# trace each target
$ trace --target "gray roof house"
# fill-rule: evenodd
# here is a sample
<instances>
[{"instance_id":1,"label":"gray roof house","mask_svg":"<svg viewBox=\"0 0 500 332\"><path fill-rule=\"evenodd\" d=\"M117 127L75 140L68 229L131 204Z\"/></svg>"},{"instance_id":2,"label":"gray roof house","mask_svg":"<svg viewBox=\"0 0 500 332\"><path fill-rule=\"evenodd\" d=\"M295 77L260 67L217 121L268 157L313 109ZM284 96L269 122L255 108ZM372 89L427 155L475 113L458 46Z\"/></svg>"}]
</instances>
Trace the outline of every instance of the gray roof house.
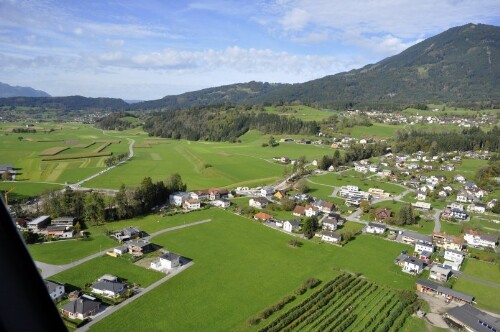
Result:
<instances>
[{"instance_id":1,"label":"gray roof house","mask_svg":"<svg viewBox=\"0 0 500 332\"><path fill-rule=\"evenodd\" d=\"M89 299L84 297L81 297L77 299L66 304L61 310L62 315L74 319L80 319L82 320L94 314L99 309L100 303Z\"/></svg>"},{"instance_id":2,"label":"gray roof house","mask_svg":"<svg viewBox=\"0 0 500 332\"><path fill-rule=\"evenodd\" d=\"M92 293L94 293L105 296L106 297L113 297L118 296L126 290L126 285L122 283L118 282L102 281L98 281L91 286Z\"/></svg>"}]
</instances>

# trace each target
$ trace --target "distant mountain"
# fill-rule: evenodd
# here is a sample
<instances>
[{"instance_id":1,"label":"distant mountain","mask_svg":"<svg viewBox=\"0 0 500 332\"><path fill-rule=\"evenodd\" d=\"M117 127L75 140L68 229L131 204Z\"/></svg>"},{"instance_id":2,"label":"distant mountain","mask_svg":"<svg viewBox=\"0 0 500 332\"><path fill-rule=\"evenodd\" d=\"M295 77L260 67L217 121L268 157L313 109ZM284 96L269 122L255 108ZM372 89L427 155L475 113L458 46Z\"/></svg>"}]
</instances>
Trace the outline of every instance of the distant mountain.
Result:
<instances>
[{"instance_id":1,"label":"distant mountain","mask_svg":"<svg viewBox=\"0 0 500 332\"><path fill-rule=\"evenodd\" d=\"M68 96L66 97L20 97L0 98L0 106L17 106L50 108L64 110L92 110L90 109L101 110L118 111L127 109L130 105L121 99L113 98L93 98L78 96Z\"/></svg>"},{"instance_id":2,"label":"distant mountain","mask_svg":"<svg viewBox=\"0 0 500 332\"><path fill-rule=\"evenodd\" d=\"M8 84L0 82L0 98L9 97L50 97L50 95L45 92L40 90L36 90L30 87L12 86Z\"/></svg>"},{"instance_id":3,"label":"distant mountain","mask_svg":"<svg viewBox=\"0 0 500 332\"><path fill-rule=\"evenodd\" d=\"M253 82L229 85L201 90L132 105L135 109L175 109L194 106L237 104L291 103L296 101L307 104L318 103L325 106L342 107L350 104L361 105L401 105L417 103L494 104L498 106L500 101L500 27L480 24L469 24L453 28L419 43L396 55L358 69L299 84L273 84Z\"/></svg>"}]
</instances>

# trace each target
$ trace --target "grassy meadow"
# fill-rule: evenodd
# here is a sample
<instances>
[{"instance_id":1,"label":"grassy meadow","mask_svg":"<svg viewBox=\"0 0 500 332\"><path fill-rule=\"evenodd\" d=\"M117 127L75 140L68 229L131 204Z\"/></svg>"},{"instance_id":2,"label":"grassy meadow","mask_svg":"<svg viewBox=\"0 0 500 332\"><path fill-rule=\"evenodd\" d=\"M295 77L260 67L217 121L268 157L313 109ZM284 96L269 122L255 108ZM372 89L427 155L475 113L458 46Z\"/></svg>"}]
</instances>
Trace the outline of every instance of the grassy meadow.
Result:
<instances>
[{"instance_id":1,"label":"grassy meadow","mask_svg":"<svg viewBox=\"0 0 500 332\"><path fill-rule=\"evenodd\" d=\"M221 210L212 210L212 222L163 234L152 239L153 242L193 260L195 264L184 272L93 326L90 331L101 331L131 329L141 329L175 331L192 331L249 330L246 320L283 297L292 293L307 277L316 277L324 281L331 279L342 269L362 274L370 280L397 289L412 289L416 278L403 274L393 263L393 258L402 250L409 248L405 245L381 240L375 237L362 235L342 248L312 241L303 241L303 247L293 248L287 244L292 237L254 222ZM139 316L141 320L129 320L130 315ZM364 257L354 261L352 257ZM366 264L366 262L378 262L375 264Z\"/></svg>"}]
</instances>

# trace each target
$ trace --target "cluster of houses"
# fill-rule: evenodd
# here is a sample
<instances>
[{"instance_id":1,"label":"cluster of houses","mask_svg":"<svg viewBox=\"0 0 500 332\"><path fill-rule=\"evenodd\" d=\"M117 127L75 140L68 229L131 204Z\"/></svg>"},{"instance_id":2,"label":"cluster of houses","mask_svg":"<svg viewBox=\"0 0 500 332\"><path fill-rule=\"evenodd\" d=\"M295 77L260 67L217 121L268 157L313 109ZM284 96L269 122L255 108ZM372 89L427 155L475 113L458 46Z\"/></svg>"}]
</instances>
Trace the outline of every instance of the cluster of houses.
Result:
<instances>
[{"instance_id":1,"label":"cluster of houses","mask_svg":"<svg viewBox=\"0 0 500 332\"><path fill-rule=\"evenodd\" d=\"M362 200L370 200L372 196L369 192L362 191L356 186L352 185L348 185L346 186L342 186L337 194L341 197L345 198L345 204L349 206L353 206L358 207L360 206Z\"/></svg>"},{"instance_id":2,"label":"cluster of houses","mask_svg":"<svg viewBox=\"0 0 500 332\"><path fill-rule=\"evenodd\" d=\"M439 232L433 232L432 236L425 235L408 231L401 232L400 237L400 241L405 243L414 245L414 254L411 255L403 251L396 259L394 263L402 267L402 271L408 273L417 275L421 273L425 267L431 264L430 273L429 278L441 282L447 281L452 274L452 271L459 271L464 260L465 256L464 250L466 245L471 246L478 246L494 248L498 242L498 235L483 234L477 231L469 230L462 236L457 236ZM432 256L436 248L441 251L438 255L443 258L442 264L432 263ZM382 228L375 228L379 225L374 224L370 226L374 231L380 229L379 232L382 232Z\"/></svg>"},{"instance_id":3,"label":"cluster of houses","mask_svg":"<svg viewBox=\"0 0 500 332\"><path fill-rule=\"evenodd\" d=\"M53 219L47 215L43 215L45 216L40 216L30 221L22 218L16 218L16 226L19 230L24 231L28 231L51 237L63 239L73 238L76 233L74 228L75 222L75 218L71 217L62 217Z\"/></svg>"},{"instance_id":4,"label":"cluster of houses","mask_svg":"<svg viewBox=\"0 0 500 332\"><path fill-rule=\"evenodd\" d=\"M228 199L229 195L229 191L227 189L213 188L211 189L199 190L191 192L178 192L174 193L169 196L169 201L170 205L174 206L181 207L186 211L190 211L197 210L201 208L202 204L207 203L218 207L225 208L229 207L230 203Z\"/></svg>"}]
</instances>

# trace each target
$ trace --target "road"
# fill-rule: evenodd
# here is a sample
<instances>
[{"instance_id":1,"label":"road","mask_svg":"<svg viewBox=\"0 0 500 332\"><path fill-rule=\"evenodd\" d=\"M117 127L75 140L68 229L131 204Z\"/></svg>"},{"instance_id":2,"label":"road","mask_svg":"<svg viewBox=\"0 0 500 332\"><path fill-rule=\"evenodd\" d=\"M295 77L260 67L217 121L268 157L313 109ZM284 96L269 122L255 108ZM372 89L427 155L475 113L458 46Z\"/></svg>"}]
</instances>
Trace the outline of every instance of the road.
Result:
<instances>
[{"instance_id":1,"label":"road","mask_svg":"<svg viewBox=\"0 0 500 332\"><path fill-rule=\"evenodd\" d=\"M35 261L36 266L41 269L41 276L45 279L51 277L51 276L69 269L95 258L106 254L106 252L112 248L107 248L101 251L70 263L62 265L54 265L41 262ZM146 239L151 239L151 238L164 233L181 229L209 222L212 220L210 219L203 220L187 224L164 229L153 233L147 236ZM51 245L51 243L46 244L38 244L41 245Z\"/></svg>"},{"instance_id":2,"label":"road","mask_svg":"<svg viewBox=\"0 0 500 332\"><path fill-rule=\"evenodd\" d=\"M88 323L80 328L79 328L74 331L87 331L90 327L96 323L109 315L139 298L157 287L194 264L191 260L190 262L175 270L171 272L166 276L147 287L143 289L140 293L135 295L119 304L115 306L111 306L107 307L104 311L95 317Z\"/></svg>"},{"instance_id":3,"label":"road","mask_svg":"<svg viewBox=\"0 0 500 332\"><path fill-rule=\"evenodd\" d=\"M105 169L82 180L70 186L74 189L81 187L82 184L91 180L113 169L117 166L124 164L125 162L130 160L134 155L133 145L135 144L135 140L133 139L128 138L126 139L130 141L129 147L129 155L127 159L118 163L117 165L108 167Z\"/></svg>"}]
</instances>

